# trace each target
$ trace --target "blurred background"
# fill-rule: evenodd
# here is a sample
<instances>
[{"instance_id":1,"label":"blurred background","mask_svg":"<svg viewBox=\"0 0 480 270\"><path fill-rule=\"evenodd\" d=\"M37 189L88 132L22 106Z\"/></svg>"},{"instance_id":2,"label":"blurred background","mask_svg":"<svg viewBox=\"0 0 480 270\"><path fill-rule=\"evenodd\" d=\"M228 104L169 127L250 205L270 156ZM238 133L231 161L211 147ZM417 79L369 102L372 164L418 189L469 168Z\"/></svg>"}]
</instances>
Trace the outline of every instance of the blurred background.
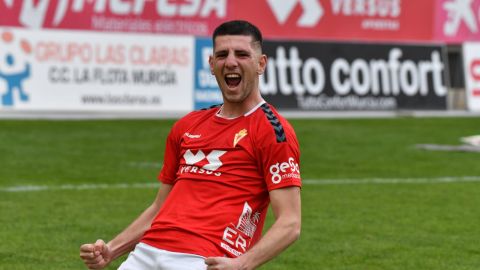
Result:
<instances>
[{"instance_id":1,"label":"blurred background","mask_svg":"<svg viewBox=\"0 0 480 270\"><path fill-rule=\"evenodd\" d=\"M207 60L212 50L211 33L220 22L233 19L249 20L263 31L265 41L264 50L270 59L267 70L261 81L261 91L265 98L279 109L295 115L368 114L379 115L404 113L421 114L476 114L480 109L480 0L261 0L97 0L1 0L0 5L0 117L152 117L157 118L181 116L187 112L221 102L221 95L209 70Z\"/></svg>"}]
</instances>

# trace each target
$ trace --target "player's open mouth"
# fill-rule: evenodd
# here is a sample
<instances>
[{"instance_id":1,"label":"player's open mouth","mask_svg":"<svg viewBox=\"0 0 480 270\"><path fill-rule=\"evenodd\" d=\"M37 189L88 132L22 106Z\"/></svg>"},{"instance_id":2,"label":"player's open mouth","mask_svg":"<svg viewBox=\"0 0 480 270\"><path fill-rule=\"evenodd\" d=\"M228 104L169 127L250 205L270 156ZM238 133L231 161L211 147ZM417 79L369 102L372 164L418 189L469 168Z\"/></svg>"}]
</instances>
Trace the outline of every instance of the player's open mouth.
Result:
<instances>
[{"instance_id":1,"label":"player's open mouth","mask_svg":"<svg viewBox=\"0 0 480 270\"><path fill-rule=\"evenodd\" d=\"M231 88L238 86L241 81L242 78L241 77L239 74L226 74L225 77L225 81L227 85Z\"/></svg>"}]
</instances>

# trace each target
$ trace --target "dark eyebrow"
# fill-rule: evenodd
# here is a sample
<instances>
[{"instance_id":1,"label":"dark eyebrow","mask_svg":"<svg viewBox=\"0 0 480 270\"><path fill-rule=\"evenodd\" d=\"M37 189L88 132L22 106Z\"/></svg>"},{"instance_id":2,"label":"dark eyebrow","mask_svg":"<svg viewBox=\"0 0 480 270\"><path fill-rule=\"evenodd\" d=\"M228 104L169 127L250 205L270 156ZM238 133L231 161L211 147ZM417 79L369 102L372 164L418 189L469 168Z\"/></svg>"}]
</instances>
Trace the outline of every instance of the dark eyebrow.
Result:
<instances>
[{"instance_id":1,"label":"dark eyebrow","mask_svg":"<svg viewBox=\"0 0 480 270\"><path fill-rule=\"evenodd\" d=\"M235 50L234 53L237 54L247 55L251 55L251 52L247 50ZM216 52L215 51L214 56L219 56L223 55L228 54L228 50L220 50Z\"/></svg>"},{"instance_id":2,"label":"dark eyebrow","mask_svg":"<svg viewBox=\"0 0 480 270\"><path fill-rule=\"evenodd\" d=\"M228 53L228 50L220 50L218 51L217 51L213 54L216 56Z\"/></svg>"},{"instance_id":3,"label":"dark eyebrow","mask_svg":"<svg viewBox=\"0 0 480 270\"><path fill-rule=\"evenodd\" d=\"M236 55L237 54L241 53L239 54L246 54L250 55L251 54L250 51L244 50L235 50Z\"/></svg>"}]
</instances>

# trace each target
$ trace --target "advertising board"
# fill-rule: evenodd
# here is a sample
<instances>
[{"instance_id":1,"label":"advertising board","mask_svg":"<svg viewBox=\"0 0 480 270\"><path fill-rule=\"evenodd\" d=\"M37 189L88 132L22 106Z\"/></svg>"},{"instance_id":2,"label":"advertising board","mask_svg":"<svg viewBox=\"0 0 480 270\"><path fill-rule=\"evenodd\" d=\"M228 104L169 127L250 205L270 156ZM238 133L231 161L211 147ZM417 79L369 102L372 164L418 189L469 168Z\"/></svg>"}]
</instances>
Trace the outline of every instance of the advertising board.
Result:
<instances>
[{"instance_id":1,"label":"advertising board","mask_svg":"<svg viewBox=\"0 0 480 270\"><path fill-rule=\"evenodd\" d=\"M77 31L47 30L38 31L14 28L0 28L0 93L2 97L0 109L33 110L103 110L114 111L118 110L149 111L189 111L193 106L192 88L194 38L183 36L158 36L135 34L105 33L97 33Z\"/></svg>"},{"instance_id":2,"label":"advertising board","mask_svg":"<svg viewBox=\"0 0 480 270\"><path fill-rule=\"evenodd\" d=\"M464 65L464 70L466 86L466 92L467 106L468 110L473 111L480 111L480 43L466 43L463 45Z\"/></svg>"},{"instance_id":3,"label":"advertising board","mask_svg":"<svg viewBox=\"0 0 480 270\"><path fill-rule=\"evenodd\" d=\"M395 110L404 109L427 110L446 110L446 99L447 91L445 79L445 69L443 48L439 46L416 46L381 44L301 42L281 41L269 41L264 44L265 53L269 56L266 72L261 81L260 88L265 98L282 109L303 110Z\"/></svg>"},{"instance_id":4,"label":"advertising board","mask_svg":"<svg viewBox=\"0 0 480 270\"><path fill-rule=\"evenodd\" d=\"M453 44L457 43L461 43L465 41L480 41L480 0L438 0L435 9L435 23L433 31L435 40L442 41Z\"/></svg>"}]
</instances>

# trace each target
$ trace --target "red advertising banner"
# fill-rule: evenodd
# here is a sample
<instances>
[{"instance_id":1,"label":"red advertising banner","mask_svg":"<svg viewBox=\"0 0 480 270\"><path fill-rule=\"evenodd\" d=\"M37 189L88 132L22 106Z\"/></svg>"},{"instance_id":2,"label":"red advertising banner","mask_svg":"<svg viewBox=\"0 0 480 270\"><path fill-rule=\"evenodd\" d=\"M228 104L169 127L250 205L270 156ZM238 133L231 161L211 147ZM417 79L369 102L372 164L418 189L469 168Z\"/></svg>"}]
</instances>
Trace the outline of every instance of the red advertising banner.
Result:
<instances>
[{"instance_id":1,"label":"red advertising banner","mask_svg":"<svg viewBox=\"0 0 480 270\"><path fill-rule=\"evenodd\" d=\"M235 17L253 21L261 28L267 37L279 39L284 38L326 40L358 40L413 41L430 41L432 36L434 0L409 1L405 0L283 0L265 0L261 1L251 0L235 1Z\"/></svg>"},{"instance_id":2,"label":"red advertising banner","mask_svg":"<svg viewBox=\"0 0 480 270\"><path fill-rule=\"evenodd\" d=\"M0 0L0 25L34 28L67 29L88 30L116 32L165 33L196 35L210 35L212 29L222 21L227 19L231 5L228 0L25 0L21 1L7 0Z\"/></svg>"},{"instance_id":3,"label":"red advertising banner","mask_svg":"<svg viewBox=\"0 0 480 270\"><path fill-rule=\"evenodd\" d=\"M0 0L0 25L35 28L72 29L117 32L169 33L209 36L216 25L223 21L233 19L246 19L259 26L262 30L266 38L283 39L340 40L428 41L432 40L436 0L409 1L405 0L236 0L65 0Z\"/></svg>"}]
</instances>

